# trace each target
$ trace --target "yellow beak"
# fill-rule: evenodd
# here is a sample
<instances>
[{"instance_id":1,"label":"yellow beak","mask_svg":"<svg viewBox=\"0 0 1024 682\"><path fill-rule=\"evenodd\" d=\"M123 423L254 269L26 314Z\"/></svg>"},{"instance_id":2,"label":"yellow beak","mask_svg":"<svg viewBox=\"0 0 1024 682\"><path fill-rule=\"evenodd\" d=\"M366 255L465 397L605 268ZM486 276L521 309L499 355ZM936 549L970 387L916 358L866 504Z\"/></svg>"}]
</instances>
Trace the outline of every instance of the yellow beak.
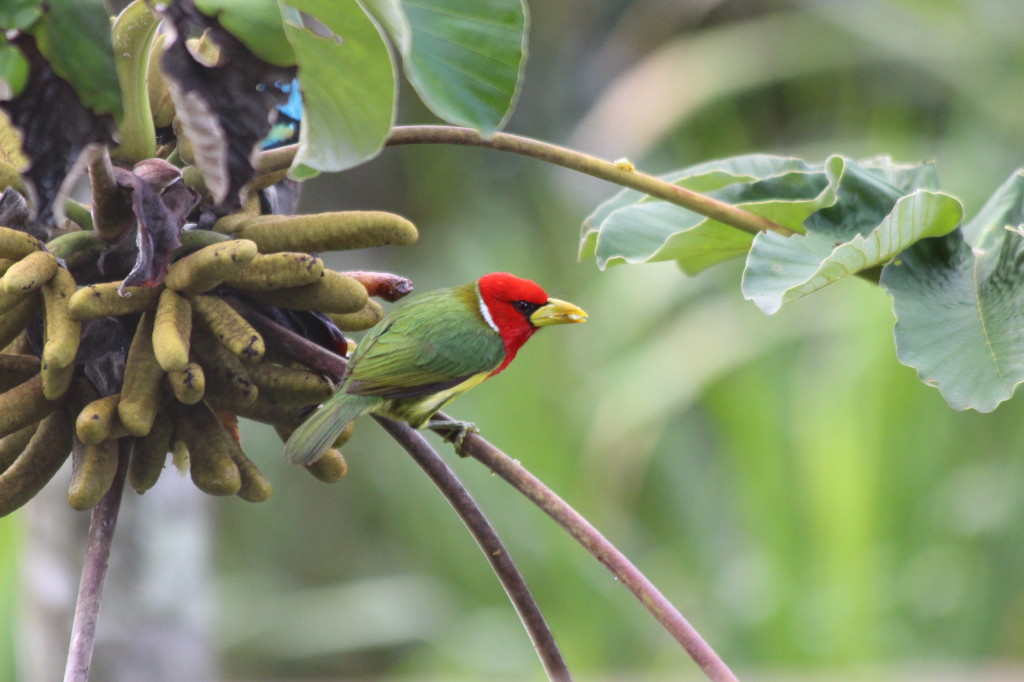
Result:
<instances>
[{"instance_id":1,"label":"yellow beak","mask_svg":"<svg viewBox=\"0 0 1024 682\"><path fill-rule=\"evenodd\" d=\"M530 317L530 321L534 326L539 327L559 324L578 323L584 322L588 314L580 308L568 302L552 298L545 305L535 311Z\"/></svg>"}]
</instances>

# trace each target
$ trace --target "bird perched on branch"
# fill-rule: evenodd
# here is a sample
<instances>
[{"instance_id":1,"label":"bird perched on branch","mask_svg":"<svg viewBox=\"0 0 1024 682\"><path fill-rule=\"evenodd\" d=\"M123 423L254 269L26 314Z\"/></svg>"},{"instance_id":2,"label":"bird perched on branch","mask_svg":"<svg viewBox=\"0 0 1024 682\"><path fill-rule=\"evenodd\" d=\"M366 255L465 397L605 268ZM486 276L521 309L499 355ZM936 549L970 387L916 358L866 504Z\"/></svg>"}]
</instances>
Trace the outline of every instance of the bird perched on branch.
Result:
<instances>
[{"instance_id":1,"label":"bird perched on branch","mask_svg":"<svg viewBox=\"0 0 1024 682\"><path fill-rule=\"evenodd\" d=\"M534 282L505 273L492 273L465 285L426 293L412 297L369 330L351 358L339 391L296 429L285 445L285 458L302 466L314 462L334 443L348 423L363 414L371 413L407 422L415 428L423 428L442 406L507 367L523 344L541 327L586 321L586 312L571 303L551 298ZM456 425L462 436L471 424Z\"/></svg>"}]
</instances>

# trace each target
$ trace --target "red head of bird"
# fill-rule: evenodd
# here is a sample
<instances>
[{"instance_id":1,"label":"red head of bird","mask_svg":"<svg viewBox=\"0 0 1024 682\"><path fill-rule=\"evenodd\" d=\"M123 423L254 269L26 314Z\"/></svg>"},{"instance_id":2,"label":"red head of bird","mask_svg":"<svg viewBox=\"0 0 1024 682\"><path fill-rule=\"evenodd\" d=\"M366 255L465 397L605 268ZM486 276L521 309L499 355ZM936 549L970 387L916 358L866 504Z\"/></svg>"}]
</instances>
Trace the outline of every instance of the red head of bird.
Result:
<instances>
[{"instance_id":1,"label":"red head of bird","mask_svg":"<svg viewBox=\"0 0 1024 682\"><path fill-rule=\"evenodd\" d=\"M505 346L505 359L491 374L496 374L504 369L514 358L518 351L541 326L583 321L587 315L574 305L549 297L543 289L533 281L517 277L508 273L499 272L485 275L478 280L477 285L481 315L491 328L499 334Z\"/></svg>"}]
</instances>

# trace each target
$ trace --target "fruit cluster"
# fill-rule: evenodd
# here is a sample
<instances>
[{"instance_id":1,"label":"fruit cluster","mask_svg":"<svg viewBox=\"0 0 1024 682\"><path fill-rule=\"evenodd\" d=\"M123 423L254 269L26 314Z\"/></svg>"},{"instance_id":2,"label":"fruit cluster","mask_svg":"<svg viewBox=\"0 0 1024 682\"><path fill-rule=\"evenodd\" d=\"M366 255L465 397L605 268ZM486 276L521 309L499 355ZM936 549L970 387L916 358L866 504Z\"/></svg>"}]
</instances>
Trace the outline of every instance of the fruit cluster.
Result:
<instances>
[{"instance_id":1,"label":"fruit cluster","mask_svg":"<svg viewBox=\"0 0 1024 682\"><path fill-rule=\"evenodd\" d=\"M272 318L305 317L342 347L346 341L339 331L358 331L372 326L383 313L369 293L391 300L406 292L385 290L396 278L375 273L341 273L326 268L316 252L410 243L418 237L413 225L397 215L379 212L348 212L292 216L261 215L252 210L221 217L210 230L186 229L159 286L125 286L123 281L90 281L97 256L107 247L92 230L73 230L44 243L23 231L0 226L0 464L0 517L21 506L51 479L70 454L74 466L67 499L76 510L94 506L109 488L122 453L129 457L128 482L141 493L156 483L170 453L187 467L196 486L208 493L261 501L270 494L271 485L241 449L237 431L238 416L273 425L285 439L314 405L332 395L337 377L328 377L266 341L256 327ZM321 480L334 481L345 475L345 461L336 448L308 469Z\"/></svg>"}]
</instances>

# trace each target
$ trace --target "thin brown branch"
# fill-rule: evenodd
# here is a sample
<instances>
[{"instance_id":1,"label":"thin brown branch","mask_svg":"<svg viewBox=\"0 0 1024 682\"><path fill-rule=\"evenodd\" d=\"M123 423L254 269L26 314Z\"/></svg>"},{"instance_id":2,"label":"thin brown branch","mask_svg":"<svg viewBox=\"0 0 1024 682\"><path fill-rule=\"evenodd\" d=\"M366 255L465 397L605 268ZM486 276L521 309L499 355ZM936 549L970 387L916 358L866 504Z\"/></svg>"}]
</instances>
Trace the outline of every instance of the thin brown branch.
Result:
<instances>
[{"instance_id":1,"label":"thin brown branch","mask_svg":"<svg viewBox=\"0 0 1024 682\"><path fill-rule=\"evenodd\" d=\"M556 682L568 682L572 678L548 625L522 575L490 523L466 488L438 454L419 433L406 424L374 415L376 420L417 462L441 491L467 527L487 558L526 628L549 679Z\"/></svg>"},{"instance_id":2,"label":"thin brown branch","mask_svg":"<svg viewBox=\"0 0 1024 682\"><path fill-rule=\"evenodd\" d=\"M737 678L699 633L658 589L610 542L587 520L516 461L475 433L466 433L461 448L462 452L480 461L526 496L552 518L588 551L611 571L639 600L674 638L679 642L713 682L735 682ZM450 417L438 412L437 419L451 421ZM443 425L435 429L441 436L446 433Z\"/></svg>"},{"instance_id":3,"label":"thin brown branch","mask_svg":"<svg viewBox=\"0 0 1024 682\"><path fill-rule=\"evenodd\" d=\"M122 439L119 443L119 459L117 473L108 491L92 511L89 525L86 550L73 622L64 682L88 682L104 582L113 538L121 502L131 443L130 439Z\"/></svg>"},{"instance_id":4,"label":"thin brown branch","mask_svg":"<svg viewBox=\"0 0 1024 682\"><path fill-rule=\"evenodd\" d=\"M413 144L450 144L476 146L525 156L561 166L660 198L750 234L771 231L786 235L793 234L792 230L742 209L638 171L630 164L613 162L560 146L526 137L505 133L498 133L486 138L471 129L452 126L425 125L395 127L386 143L390 146Z\"/></svg>"},{"instance_id":5,"label":"thin brown branch","mask_svg":"<svg viewBox=\"0 0 1024 682\"><path fill-rule=\"evenodd\" d=\"M454 126L432 125L394 127L386 142L387 146L418 144L449 144L481 147L520 155L554 164L662 199L750 234L770 231L785 235L796 234L792 230L755 214L636 170L631 164L613 162L567 148L530 138L506 133L498 133L486 138L471 129ZM257 162L257 169L279 169L291 164L299 145L290 145L261 153Z\"/></svg>"}]
</instances>

